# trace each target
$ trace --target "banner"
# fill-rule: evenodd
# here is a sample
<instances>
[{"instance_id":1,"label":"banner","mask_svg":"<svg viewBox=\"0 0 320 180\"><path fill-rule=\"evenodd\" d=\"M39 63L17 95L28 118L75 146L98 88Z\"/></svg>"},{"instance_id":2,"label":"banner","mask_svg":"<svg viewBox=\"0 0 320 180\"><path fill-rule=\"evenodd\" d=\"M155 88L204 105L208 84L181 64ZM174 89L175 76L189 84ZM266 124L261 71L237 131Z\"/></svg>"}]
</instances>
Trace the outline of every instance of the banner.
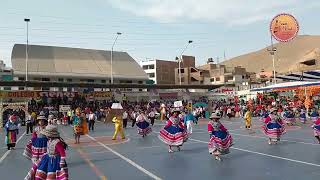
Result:
<instances>
[{"instance_id":1,"label":"banner","mask_svg":"<svg viewBox=\"0 0 320 180\"><path fill-rule=\"evenodd\" d=\"M59 112L67 112L71 110L71 106L69 105L59 105Z\"/></svg>"},{"instance_id":2,"label":"banner","mask_svg":"<svg viewBox=\"0 0 320 180\"><path fill-rule=\"evenodd\" d=\"M49 98L61 97L61 98L65 96L69 98L72 98L78 95L81 96L99 98L107 98L112 97L112 92L104 92L106 91L100 92L81 93L77 92L69 92L51 91L0 91L0 98L36 98L45 96Z\"/></svg>"}]
</instances>

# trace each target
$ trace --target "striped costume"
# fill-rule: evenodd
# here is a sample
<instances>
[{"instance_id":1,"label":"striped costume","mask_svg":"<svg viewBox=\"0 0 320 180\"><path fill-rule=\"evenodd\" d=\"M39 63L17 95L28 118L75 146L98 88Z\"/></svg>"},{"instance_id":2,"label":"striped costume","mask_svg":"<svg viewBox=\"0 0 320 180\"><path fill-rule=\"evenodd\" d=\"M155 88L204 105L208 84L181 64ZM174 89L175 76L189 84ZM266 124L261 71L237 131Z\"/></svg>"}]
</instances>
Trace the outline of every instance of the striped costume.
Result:
<instances>
[{"instance_id":1,"label":"striped costume","mask_svg":"<svg viewBox=\"0 0 320 180\"><path fill-rule=\"evenodd\" d=\"M143 137L152 132L152 130L150 126L150 123L146 121L147 117L143 115L139 115L136 119L136 123L138 131L138 134L142 135Z\"/></svg>"},{"instance_id":2,"label":"striped costume","mask_svg":"<svg viewBox=\"0 0 320 180\"><path fill-rule=\"evenodd\" d=\"M264 124L262 127L264 134L270 138L271 140L275 140L278 141L282 135L286 132L285 129L284 125L281 119L275 115L271 114L265 119Z\"/></svg>"},{"instance_id":3,"label":"striped costume","mask_svg":"<svg viewBox=\"0 0 320 180\"><path fill-rule=\"evenodd\" d=\"M43 155L41 159L35 162L32 167L28 174L25 178L25 180L41 180L45 179L60 180L66 180L69 178L68 175L68 169L67 164L65 160L65 150L62 143L59 139L53 139L48 141L48 144L47 153Z\"/></svg>"},{"instance_id":4,"label":"striped costume","mask_svg":"<svg viewBox=\"0 0 320 180\"><path fill-rule=\"evenodd\" d=\"M165 127L160 130L160 132L159 139L169 146L180 146L187 140L188 136L184 126L177 116L177 118L173 117L170 117Z\"/></svg>"},{"instance_id":5,"label":"striped costume","mask_svg":"<svg viewBox=\"0 0 320 180\"><path fill-rule=\"evenodd\" d=\"M35 132L33 132L32 137L32 139L28 141L28 143L25 148L23 155L27 158L33 160L31 161L35 162L43 156L47 151L47 141L48 141L47 137L46 137L40 133L42 129L39 125L38 127L35 128Z\"/></svg>"},{"instance_id":6,"label":"striped costume","mask_svg":"<svg viewBox=\"0 0 320 180\"><path fill-rule=\"evenodd\" d=\"M233 140L231 136L228 132L226 128L218 121L219 122L210 121L208 124L208 131L210 134L210 139L208 145L209 153L211 154L218 151L219 152L223 154L227 154L229 153L229 149L231 146L233 142Z\"/></svg>"}]
</instances>

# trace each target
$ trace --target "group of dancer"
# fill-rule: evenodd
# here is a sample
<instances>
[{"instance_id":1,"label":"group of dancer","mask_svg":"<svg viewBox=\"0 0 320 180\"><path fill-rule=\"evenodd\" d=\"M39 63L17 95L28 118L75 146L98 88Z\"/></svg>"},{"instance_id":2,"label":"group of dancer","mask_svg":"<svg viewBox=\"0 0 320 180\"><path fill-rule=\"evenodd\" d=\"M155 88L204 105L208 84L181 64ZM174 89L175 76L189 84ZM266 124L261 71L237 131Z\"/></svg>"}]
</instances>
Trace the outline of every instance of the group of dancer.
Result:
<instances>
[{"instance_id":1,"label":"group of dancer","mask_svg":"<svg viewBox=\"0 0 320 180\"><path fill-rule=\"evenodd\" d=\"M190 117L188 113L183 116L178 116L182 113L180 108L173 108L171 117L167 121L166 125L160 130L159 139L167 145L168 145L168 152L171 153L175 151L171 148L176 147L179 152L185 141L187 141L189 137L192 133L192 122ZM208 128L209 138L208 147L209 153L215 157L215 159L221 161L220 155L224 155L229 153L229 148L233 145L233 141L231 136L227 129L224 127L220 121L221 115L218 113L213 113L210 117L207 128Z\"/></svg>"}]
</instances>

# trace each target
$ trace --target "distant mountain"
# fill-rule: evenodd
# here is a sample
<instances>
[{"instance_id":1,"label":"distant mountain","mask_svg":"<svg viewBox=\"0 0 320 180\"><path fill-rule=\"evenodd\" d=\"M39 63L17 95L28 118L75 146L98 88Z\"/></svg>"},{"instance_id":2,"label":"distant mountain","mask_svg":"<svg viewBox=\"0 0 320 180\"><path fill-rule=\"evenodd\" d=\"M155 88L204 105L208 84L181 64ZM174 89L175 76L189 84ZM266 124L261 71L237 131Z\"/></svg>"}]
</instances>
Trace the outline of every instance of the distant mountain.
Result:
<instances>
[{"instance_id":1,"label":"distant mountain","mask_svg":"<svg viewBox=\"0 0 320 180\"><path fill-rule=\"evenodd\" d=\"M320 36L302 35L287 43L277 43L273 46L277 48L275 56L275 62L276 72L280 73L284 73L296 71L300 71L302 68L309 69L320 69L320 42ZM245 67L248 72L254 72L258 73L263 69L266 71L272 71L272 58L267 49L271 49L271 47L267 47L258 51L239 56L225 61L221 63L233 67L238 66ZM314 59L319 62L310 68L310 67L306 68L305 66L300 64L300 62L310 60Z\"/></svg>"}]
</instances>

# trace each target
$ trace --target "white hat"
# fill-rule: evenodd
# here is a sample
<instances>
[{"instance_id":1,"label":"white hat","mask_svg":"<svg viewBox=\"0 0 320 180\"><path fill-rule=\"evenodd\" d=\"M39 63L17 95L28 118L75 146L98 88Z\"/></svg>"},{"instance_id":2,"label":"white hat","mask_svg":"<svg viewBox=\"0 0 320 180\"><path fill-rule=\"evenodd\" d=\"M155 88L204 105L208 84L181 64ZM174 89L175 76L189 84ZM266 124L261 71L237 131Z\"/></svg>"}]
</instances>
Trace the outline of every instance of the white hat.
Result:
<instances>
[{"instance_id":1,"label":"white hat","mask_svg":"<svg viewBox=\"0 0 320 180\"><path fill-rule=\"evenodd\" d=\"M221 117L219 113L212 113L210 117L210 119L220 119Z\"/></svg>"},{"instance_id":2,"label":"white hat","mask_svg":"<svg viewBox=\"0 0 320 180\"><path fill-rule=\"evenodd\" d=\"M113 103L111 107L111 109L123 109L122 105L119 103Z\"/></svg>"}]
</instances>

